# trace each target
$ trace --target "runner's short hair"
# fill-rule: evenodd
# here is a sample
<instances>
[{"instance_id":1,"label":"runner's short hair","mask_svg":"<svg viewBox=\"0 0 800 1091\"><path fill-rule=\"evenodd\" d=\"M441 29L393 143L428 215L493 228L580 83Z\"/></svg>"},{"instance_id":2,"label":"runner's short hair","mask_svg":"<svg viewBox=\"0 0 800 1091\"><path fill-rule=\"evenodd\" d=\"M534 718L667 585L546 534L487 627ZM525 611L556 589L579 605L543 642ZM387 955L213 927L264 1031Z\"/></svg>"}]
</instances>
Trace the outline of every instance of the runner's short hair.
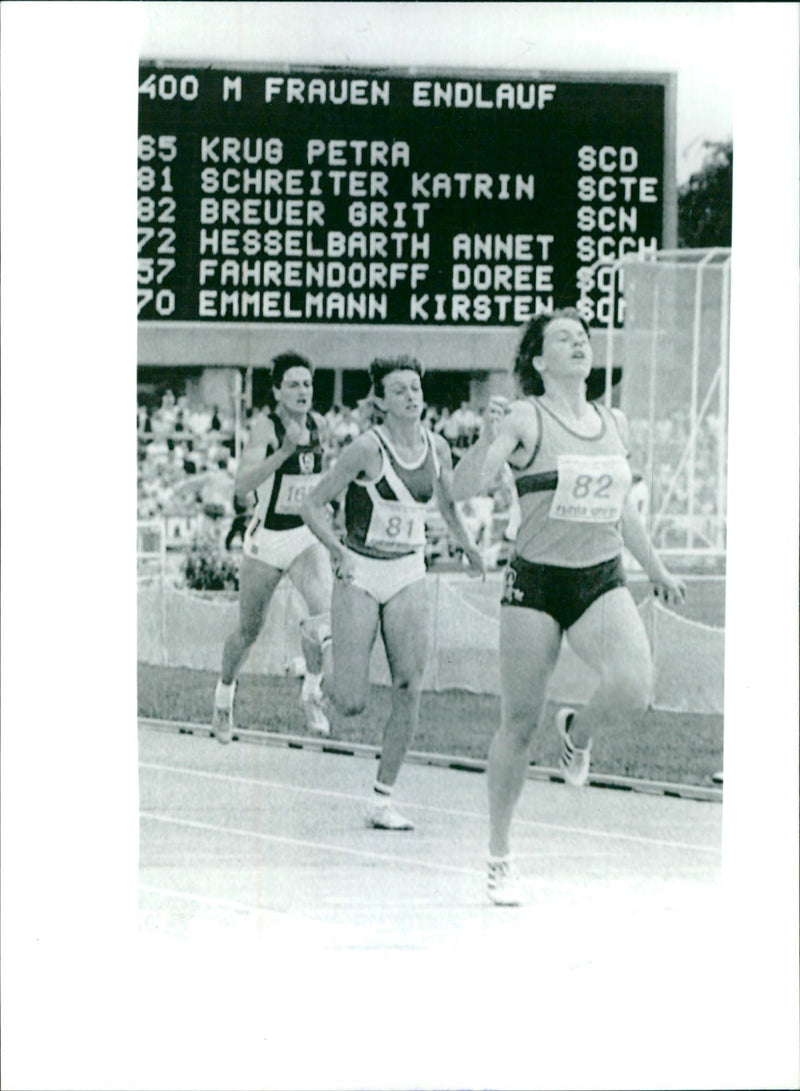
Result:
<instances>
[{"instance_id":1,"label":"runner's short hair","mask_svg":"<svg viewBox=\"0 0 800 1091\"><path fill-rule=\"evenodd\" d=\"M521 390L524 394L538 396L544 394L544 385L542 377L533 364L533 360L542 354L545 331L550 323L559 317L573 319L581 324L587 336L590 337L590 327L576 308L561 308L549 313L535 315L525 326L517 351L514 364L514 372Z\"/></svg>"},{"instance_id":2,"label":"runner's short hair","mask_svg":"<svg viewBox=\"0 0 800 1091\"><path fill-rule=\"evenodd\" d=\"M287 370L296 367L302 367L308 369L313 378L314 369L310 361L300 354L293 352L286 352L274 357L272 361L272 373L271 382L273 387L278 388L282 385L283 378Z\"/></svg>"},{"instance_id":3,"label":"runner's short hair","mask_svg":"<svg viewBox=\"0 0 800 1091\"><path fill-rule=\"evenodd\" d=\"M375 358L370 365L369 372L372 390L377 397L384 397L383 383L386 376L395 370L410 370L414 372L422 379L424 369L417 359L408 355L400 355L395 357Z\"/></svg>"}]
</instances>

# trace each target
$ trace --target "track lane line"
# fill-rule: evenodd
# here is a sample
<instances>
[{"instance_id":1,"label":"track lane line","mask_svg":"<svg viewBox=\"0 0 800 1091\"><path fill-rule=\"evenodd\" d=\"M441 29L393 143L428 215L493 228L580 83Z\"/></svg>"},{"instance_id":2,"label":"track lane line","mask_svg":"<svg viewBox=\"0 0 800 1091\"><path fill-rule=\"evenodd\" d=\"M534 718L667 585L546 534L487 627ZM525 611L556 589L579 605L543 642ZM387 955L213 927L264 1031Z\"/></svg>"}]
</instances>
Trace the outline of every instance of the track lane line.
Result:
<instances>
[{"instance_id":1,"label":"track lane line","mask_svg":"<svg viewBox=\"0 0 800 1091\"><path fill-rule=\"evenodd\" d=\"M326 843L294 838L247 829L217 825L196 820L182 819L153 812L140 811L140 817L146 820L212 832L244 837L297 847L316 849L362 858L397 864L426 868L430 870L484 877L484 870L466 868L397 855L393 855Z\"/></svg>"},{"instance_id":2,"label":"track lane line","mask_svg":"<svg viewBox=\"0 0 800 1091\"><path fill-rule=\"evenodd\" d=\"M314 927L316 922L289 913L285 913L278 910L267 909L227 899L176 890L140 882L137 887L141 891L171 898L191 901L219 908L259 915L279 920L283 923L289 921L300 920Z\"/></svg>"},{"instance_id":3,"label":"track lane line","mask_svg":"<svg viewBox=\"0 0 800 1091\"><path fill-rule=\"evenodd\" d=\"M140 768L173 773L252 786L256 785L268 788L363 803L368 799L366 795L292 785L231 774L226 774L150 762L139 762ZM694 851L721 856L721 848L672 841L635 835L567 826L515 817L514 824L565 833L596 837L675 849L683 851ZM447 808L410 802L404 798L403 805L407 810L415 809L439 814L487 821L486 813Z\"/></svg>"}]
</instances>

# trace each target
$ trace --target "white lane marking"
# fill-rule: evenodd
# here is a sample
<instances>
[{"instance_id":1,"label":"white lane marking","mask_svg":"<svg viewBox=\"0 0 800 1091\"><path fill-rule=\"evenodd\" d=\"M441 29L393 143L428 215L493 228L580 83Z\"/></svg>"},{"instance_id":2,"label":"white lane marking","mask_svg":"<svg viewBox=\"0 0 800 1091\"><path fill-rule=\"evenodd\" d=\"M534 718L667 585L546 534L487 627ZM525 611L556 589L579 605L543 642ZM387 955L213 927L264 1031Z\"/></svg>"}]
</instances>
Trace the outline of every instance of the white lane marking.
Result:
<instances>
[{"instance_id":1,"label":"white lane marking","mask_svg":"<svg viewBox=\"0 0 800 1091\"><path fill-rule=\"evenodd\" d=\"M459 867L407 857L351 848L328 843L293 838L247 829L218 825L187 819L181 819L152 812L140 811L140 817L153 821L201 830L245 837L298 847L317 849L363 858L403 865L426 868L436 871L442 871L473 876L477 875L484 876L483 870Z\"/></svg>"},{"instance_id":2,"label":"white lane marking","mask_svg":"<svg viewBox=\"0 0 800 1091\"><path fill-rule=\"evenodd\" d=\"M211 772L157 763L139 762L141 768L247 785L257 785L267 788L301 793L364 803L366 798L364 794L356 794L293 785L230 774ZM705 846L622 833L567 826L515 817L515 825L523 825L565 833L626 841L634 843L721 855L721 849L713 846ZM485 813L413 803L403 799L403 807L409 810L415 809L440 814L486 820Z\"/></svg>"},{"instance_id":3,"label":"white lane marking","mask_svg":"<svg viewBox=\"0 0 800 1091\"><path fill-rule=\"evenodd\" d=\"M261 915L285 922L297 919L293 915L274 910L259 907L226 899L170 889L140 882L138 886L139 890L171 898L195 902L219 908Z\"/></svg>"}]
</instances>

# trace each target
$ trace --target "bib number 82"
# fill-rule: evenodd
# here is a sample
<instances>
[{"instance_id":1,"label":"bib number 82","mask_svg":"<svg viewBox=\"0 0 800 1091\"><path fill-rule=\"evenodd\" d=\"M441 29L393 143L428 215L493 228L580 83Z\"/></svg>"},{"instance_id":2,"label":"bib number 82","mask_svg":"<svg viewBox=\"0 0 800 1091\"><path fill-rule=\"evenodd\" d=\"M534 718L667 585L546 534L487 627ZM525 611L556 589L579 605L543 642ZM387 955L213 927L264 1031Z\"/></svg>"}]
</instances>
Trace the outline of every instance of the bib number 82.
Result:
<instances>
[{"instance_id":1,"label":"bib number 82","mask_svg":"<svg viewBox=\"0 0 800 1091\"><path fill-rule=\"evenodd\" d=\"M595 481L592 475L586 474L581 474L576 477L572 492L572 496L577 499L585 498L591 494L594 498L608 498L610 494L610 489L614 479L608 474L602 474L597 478L594 490L592 491L592 486Z\"/></svg>"}]
</instances>

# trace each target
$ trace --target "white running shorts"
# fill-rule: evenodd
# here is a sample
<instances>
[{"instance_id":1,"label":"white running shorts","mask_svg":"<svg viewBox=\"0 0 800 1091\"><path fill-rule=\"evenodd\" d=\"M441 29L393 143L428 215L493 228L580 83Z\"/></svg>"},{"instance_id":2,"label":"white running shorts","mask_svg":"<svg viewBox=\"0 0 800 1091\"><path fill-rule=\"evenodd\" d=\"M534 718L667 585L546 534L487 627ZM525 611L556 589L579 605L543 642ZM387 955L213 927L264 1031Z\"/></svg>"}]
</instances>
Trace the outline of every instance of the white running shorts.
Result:
<instances>
[{"instance_id":1,"label":"white running shorts","mask_svg":"<svg viewBox=\"0 0 800 1091\"><path fill-rule=\"evenodd\" d=\"M381 605L386 603L406 587L425 577L426 573L424 551L417 551L397 558L387 559L372 558L350 551L350 555L354 563L354 572L353 585L366 592Z\"/></svg>"},{"instance_id":2,"label":"white running shorts","mask_svg":"<svg viewBox=\"0 0 800 1091\"><path fill-rule=\"evenodd\" d=\"M252 559L284 571L288 570L296 559L309 548L320 543L306 525L286 530L272 530L259 527L253 534L249 528L243 540L243 553Z\"/></svg>"}]
</instances>

